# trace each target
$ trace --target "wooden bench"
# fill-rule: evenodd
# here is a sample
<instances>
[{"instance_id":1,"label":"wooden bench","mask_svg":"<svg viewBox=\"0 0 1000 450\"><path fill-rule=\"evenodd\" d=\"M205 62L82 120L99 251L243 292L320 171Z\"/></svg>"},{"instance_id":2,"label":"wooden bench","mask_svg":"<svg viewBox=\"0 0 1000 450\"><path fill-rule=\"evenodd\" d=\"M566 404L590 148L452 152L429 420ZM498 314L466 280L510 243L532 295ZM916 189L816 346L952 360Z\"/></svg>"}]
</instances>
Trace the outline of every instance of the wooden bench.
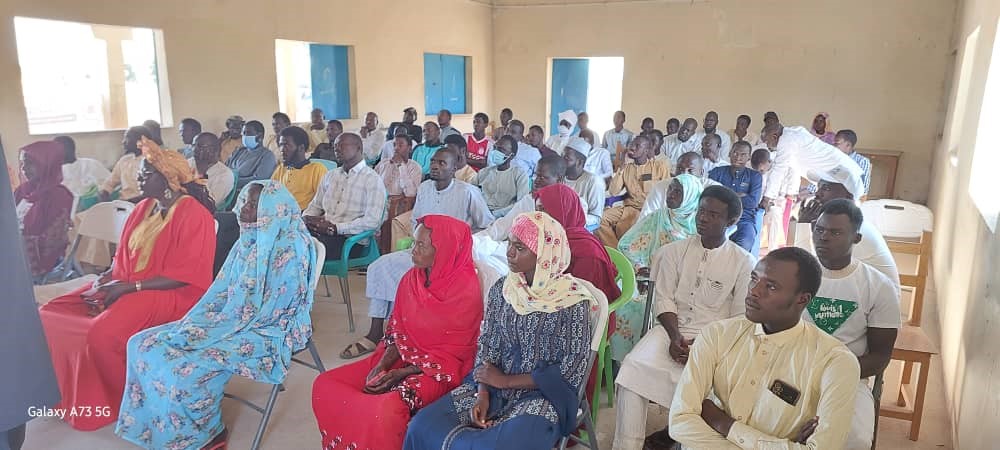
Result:
<instances>
[{"instance_id":1,"label":"wooden bench","mask_svg":"<svg viewBox=\"0 0 1000 450\"><path fill-rule=\"evenodd\" d=\"M893 351L891 359L904 362L900 380L899 391L894 402L880 404L879 416L906 420L911 422L909 439L913 441L918 440L921 423L929 373L931 357L938 352L922 329L918 327L904 324L900 329ZM913 364L919 364L919 374L912 394L909 389L912 382Z\"/></svg>"},{"instance_id":2,"label":"wooden bench","mask_svg":"<svg viewBox=\"0 0 1000 450\"><path fill-rule=\"evenodd\" d=\"M900 274L900 285L913 288L913 293L907 323L914 326L920 326L921 322L924 297L929 269L929 263L931 256L931 246L932 232L924 231L918 242L900 241L888 237L886 241L891 252L895 253L917 255L917 274Z\"/></svg>"}]
</instances>

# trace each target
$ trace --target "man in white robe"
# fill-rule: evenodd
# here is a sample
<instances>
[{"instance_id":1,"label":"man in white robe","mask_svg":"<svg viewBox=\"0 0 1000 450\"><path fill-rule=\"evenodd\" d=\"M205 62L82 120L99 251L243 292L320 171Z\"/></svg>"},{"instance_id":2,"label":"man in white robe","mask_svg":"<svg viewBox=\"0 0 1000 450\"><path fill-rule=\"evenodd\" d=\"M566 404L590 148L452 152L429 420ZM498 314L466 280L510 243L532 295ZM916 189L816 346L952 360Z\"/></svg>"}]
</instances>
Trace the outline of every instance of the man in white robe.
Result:
<instances>
[{"instance_id":1,"label":"man in white robe","mask_svg":"<svg viewBox=\"0 0 1000 450\"><path fill-rule=\"evenodd\" d=\"M670 162L671 166L675 165L679 157L685 153L693 151L699 151L701 140L695 138L698 124L696 120L692 118L687 118L676 134L665 137L659 154L656 159L666 160Z\"/></svg>"},{"instance_id":2,"label":"man in white robe","mask_svg":"<svg viewBox=\"0 0 1000 450\"><path fill-rule=\"evenodd\" d=\"M657 322L625 358L617 378L616 426L613 450L641 450L647 441L657 448L669 443L669 433L665 430L654 433L647 438L645 432L647 405L651 401L665 407L669 407L689 354L690 346L704 327L715 321L743 315L753 261L753 256L724 236L726 228L736 223L742 213L741 201L735 193L723 186L714 186L703 191L698 208L698 235L668 244L656 251L652 257L651 274L655 282L655 315Z\"/></svg>"},{"instance_id":3,"label":"man in white robe","mask_svg":"<svg viewBox=\"0 0 1000 450\"><path fill-rule=\"evenodd\" d=\"M546 146L554 151L558 154L562 154L562 150L569 142L572 137L571 134L577 122L578 118L577 114L572 110L567 110L558 114L558 120L557 133L551 136L546 142Z\"/></svg>"}]
</instances>

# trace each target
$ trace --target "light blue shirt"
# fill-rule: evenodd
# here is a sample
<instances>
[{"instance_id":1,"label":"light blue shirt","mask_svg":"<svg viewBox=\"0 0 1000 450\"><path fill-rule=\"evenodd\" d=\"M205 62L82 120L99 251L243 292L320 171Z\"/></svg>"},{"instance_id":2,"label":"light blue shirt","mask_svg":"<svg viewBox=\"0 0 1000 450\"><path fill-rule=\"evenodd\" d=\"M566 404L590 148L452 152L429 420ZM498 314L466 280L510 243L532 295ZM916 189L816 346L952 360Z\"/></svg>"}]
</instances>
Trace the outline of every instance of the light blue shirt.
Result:
<instances>
[{"instance_id":1,"label":"light blue shirt","mask_svg":"<svg viewBox=\"0 0 1000 450\"><path fill-rule=\"evenodd\" d=\"M534 178L537 164L541 157L539 150L534 147L523 142L519 142L516 155L511 161L511 165L523 168L528 174L530 178Z\"/></svg>"},{"instance_id":2,"label":"light blue shirt","mask_svg":"<svg viewBox=\"0 0 1000 450\"><path fill-rule=\"evenodd\" d=\"M421 183L417 191L416 199L412 214L412 225L416 229L418 219L429 214L435 214L446 215L465 222L469 225L474 233L489 226L495 220L479 188L459 180L453 180L451 184L443 190L437 190L434 180L428 180Z\"/></svg>"}]
</instances>

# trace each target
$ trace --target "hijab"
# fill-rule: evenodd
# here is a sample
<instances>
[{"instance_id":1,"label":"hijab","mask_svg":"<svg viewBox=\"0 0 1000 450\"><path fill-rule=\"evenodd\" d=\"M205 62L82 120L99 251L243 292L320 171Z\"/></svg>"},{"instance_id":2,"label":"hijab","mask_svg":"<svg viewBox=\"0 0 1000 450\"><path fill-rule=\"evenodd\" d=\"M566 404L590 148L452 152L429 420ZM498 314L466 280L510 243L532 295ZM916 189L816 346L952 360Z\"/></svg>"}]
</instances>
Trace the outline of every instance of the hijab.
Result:
<instances>
[{"instance_id":1,"label":"hijab","mask_svg":"<svg viewBox=\"0 0 1000 450\"><path fill-rule=\"evenodd\" d=\"M472 239L469 225L448 215L424 215L418 222L430 231L431 243L435 249L434 262L429 269L413 267L403 277L399 285L388 330L397 335L396 347L405 361L420 366L424 373L440 381L459 381L472 367L476 352L479 332L484 310L482 292L472 257ZM404 337L405 343L400 341L400 336ZM428 366L424 362L435 363Z\"/></svg>"},{"instance_id":2,"label":"hijab","mask_svg":"<svg viewBox=\"0 0 1000 450\"><path fill-rule=\"evenodd\" d=\"M241 374L262 382L277 383L283 380L293 351L302 349L312 334L310 314L314 298L313 279L321 268L316 264L317 249L303 222L300 209L292 194L280 183L269 179L249 182L240 192L234 211L239 212L248 199L251 185L262 185L255 223L240 223L241 233L216 278L197 305L180 321L176 323L174 332L169 334L169 342L178 348L190 350L206 348L217 342L234 339L244 332L273 337L277 348L269 356L277 359L240 367ZM212 333L205 334L205 329L214 329Z\"/></svg>"},{"instance_id":3,"label":"hijab","mask_svg":"<svg viewBox=\"0 0 1000 450\"><path fill-rule=\"evenodd\" d=\"M605 294L609 301L613 301L621 295L621 291L616 282L617 270L603 244L590 232L585 227L585 215L578 194L565 184L554 184L540 189L534 193L534 197L541 203L544 210L564 228L572 256L567 271L574 276L590 282Z\"/></svg>"},{"instance_id":4,"label":"hijab","mask_svg":"<svg viewBox=\"0 0 1000 450\"><path fill-rule=\"evenodd\" d=\"M61 144L54 141L40 141L21 148L25 158L30 160L34 165L36 172L36 178L22 182L14 192L15 204L24 201L32 205L24 215L22 225L24 235L35 236L42 235L49 227L58 222L70 220L73 197L72 193L62 185L62 164L65 153Z\"/></svg>"},{"instance_id":5,"label":"hijab","mask_svg":"<svg viewBox=\"0 0 1000 450\"><path fill-rule=\"evenodd\" d=\"M697 233L696 224L696 214L703 186L703 182L696 176L688 174L681 174L673 178L682 186L683 196L681 203L677 208L663 207L637 222L620 240L619 248L633 263L638 268L649 267L652 254L661 247L671 242L682 240Z\"/></svg>"},{"instance_id":6,"label":"hijab","mask_svg":"<svg viewBox=\"0 0 1000 450\"><path fill-rule=\"evenodd\" d=\"M511 273L506 277L503 287L504 298L520 316L538 312L545 313L554 313L583 301L595 301L588 290L573 276L565 272L571 262L571 254L566 233L560 224L545 212L533 212L519 214L515 219L510 232L528 247L538 257L532 282L528 283L524 273Z\"/></svg>"}]
</instances>

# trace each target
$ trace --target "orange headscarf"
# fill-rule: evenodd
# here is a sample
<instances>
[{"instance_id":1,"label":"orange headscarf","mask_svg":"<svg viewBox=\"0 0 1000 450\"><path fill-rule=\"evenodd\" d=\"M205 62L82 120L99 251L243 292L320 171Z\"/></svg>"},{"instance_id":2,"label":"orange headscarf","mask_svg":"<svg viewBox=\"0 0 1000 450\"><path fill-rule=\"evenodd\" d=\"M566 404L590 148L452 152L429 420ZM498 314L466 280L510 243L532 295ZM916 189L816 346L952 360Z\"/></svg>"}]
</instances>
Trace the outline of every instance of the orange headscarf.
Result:
<instances>
[{"instance_id":1,"label":"orange headscarf","mask_svg":"<svg viewBox=\"0 0 1000 450\"><path fill-rule=\"evenodd\" d=\"M181 153L174 151L163 149L153 141L145 137L141 137L139 145L146 160L150 163L164 176L171 190L187 193L183 185L196 181L204 183L204 181L197 178L193 169Z\"/></svg>"}]
</instances>

